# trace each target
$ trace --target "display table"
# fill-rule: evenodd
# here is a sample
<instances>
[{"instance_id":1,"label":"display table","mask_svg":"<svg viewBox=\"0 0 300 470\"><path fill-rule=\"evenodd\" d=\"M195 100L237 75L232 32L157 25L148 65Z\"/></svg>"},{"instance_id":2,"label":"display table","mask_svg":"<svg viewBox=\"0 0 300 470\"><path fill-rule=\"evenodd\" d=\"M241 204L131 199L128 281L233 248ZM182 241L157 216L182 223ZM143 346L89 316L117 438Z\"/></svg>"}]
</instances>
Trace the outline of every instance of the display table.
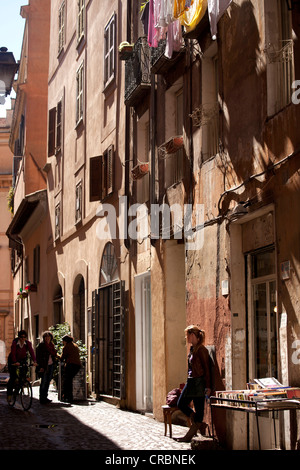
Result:
<instances>
[{"instance_id":1,"label":"display table","mask_svg":"<svg viewBox=\"0 0 300 470\"><path fill-rule=\"evenodd\" d=\"M300 409L300 389L281 388L276 390L258 390L247 391L246 397L248 394L249 399L244 399L236 398L236 396L246 396L241 393L242 391L220 392L216 392L216 396L211 396L210 399L211 412L212 430L212 436L214 439L213 410L224 409L234 411L244 412L250 414L255 414L256 418L257 437L258 437L259 448L261 451L261 446L259 426L259 413L264 412L272 412L272 416L274 427L274 431L275 449L277 446L276 429L274 412L277 411L296 410Z\"/></svg>"}]
</instances>

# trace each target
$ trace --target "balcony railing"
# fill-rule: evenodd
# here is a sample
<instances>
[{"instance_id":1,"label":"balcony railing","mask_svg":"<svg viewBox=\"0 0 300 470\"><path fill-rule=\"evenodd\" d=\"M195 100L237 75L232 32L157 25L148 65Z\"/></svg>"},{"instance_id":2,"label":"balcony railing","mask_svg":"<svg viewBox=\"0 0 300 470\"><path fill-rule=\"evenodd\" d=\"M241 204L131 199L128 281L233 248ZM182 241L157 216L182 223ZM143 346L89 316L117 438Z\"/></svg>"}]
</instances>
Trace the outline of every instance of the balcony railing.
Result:
<instances>
[{"instance_id":1,"label":"balcony railing","mask_svg":"<svg viewBox=\"0 0 300 470\"><path fill-rule=\"evenodd\" d=\"M150 48L146 37L140 37L135 44L131 56L125 61L125 104L129 106L133 106L147 93L151 86L150 58L151 56Z\"/></svg>"},{"instance_id":2,"label":"balcony railing","mask_svg":"<svg viewBox=\"0 0 300 470\"><path fill-rule=\"evenodd\" d=\"M171 59L165 56L166 43L165 39L159 41L158 47L152 48L151 53L151 72L157 74L163 74L173 67L182 56L185 51L184 43L183 42L182 47L178 52L174 51Z\"/></svg>"}]
</instances>

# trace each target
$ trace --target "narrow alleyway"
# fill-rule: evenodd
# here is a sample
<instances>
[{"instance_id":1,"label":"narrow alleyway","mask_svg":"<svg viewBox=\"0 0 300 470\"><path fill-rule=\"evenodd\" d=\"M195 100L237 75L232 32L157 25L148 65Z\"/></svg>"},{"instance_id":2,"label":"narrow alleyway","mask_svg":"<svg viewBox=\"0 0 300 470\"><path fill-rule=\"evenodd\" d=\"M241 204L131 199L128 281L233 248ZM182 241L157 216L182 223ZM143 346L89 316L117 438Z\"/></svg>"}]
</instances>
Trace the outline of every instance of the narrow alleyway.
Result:
<instances>
[{"instance_id":1,"label":"narrow alleyway","mask_svg":"<svg viewBox=\"0 0 300 470\"><path fill-rule=\"evenodd\" d=\"M40 405L38 399L38 387L33 387L34 399L32 408L27 412L23 411L19 402L16 403L14 408L9 408L6 402L6 391L1 386L0 395L0 415L1 429L0 450L105 450L109 451L128 450L167 450L180 451L191 450L191 445L187 443L179 443L174 440L164 436L164 424L155 420L151 417L118 409L113 405L103 402L98 402L92 399L71 405L58 401L56 392L51 390L49 396L53 401L47 406ZM177 425L172 428L174 437L182 436L187 428Z\"/></svg>"}]
</instances>

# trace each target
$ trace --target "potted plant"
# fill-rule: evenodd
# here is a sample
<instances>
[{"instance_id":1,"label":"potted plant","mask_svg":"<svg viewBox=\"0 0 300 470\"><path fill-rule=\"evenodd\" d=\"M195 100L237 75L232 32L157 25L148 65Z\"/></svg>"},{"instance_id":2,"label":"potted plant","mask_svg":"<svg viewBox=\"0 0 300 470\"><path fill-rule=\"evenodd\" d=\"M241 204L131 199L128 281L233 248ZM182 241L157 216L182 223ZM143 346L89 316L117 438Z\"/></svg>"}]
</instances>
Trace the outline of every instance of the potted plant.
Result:
<instances>
[{"instance_id":1,"label":"potted plant","mask_svg":"<svg viewBox=\"0 0 300 470\"><path fill-rule=\"evenodd\" d=\"M27 293L32 292L36 292L37 290L37 286L36 284L32 284L29 282L28 282L25 287L25 290Z\"/></svg>"},{"instance_id":2,"label":"potted plant","mask_svg":"<svg viewBox=\"0 0 300 470\"><path fill-rule=\"evenodd\" d=\"M22 289L23 288L20 288L17 294L18 296L18 298L24 299L28 297L28 293L27 291Z\"/></svg>"},{"instance_id":3,"label":"potted plant","mask_svg":"<svg viewBox=\"0 0 300 470\"><path fill-rule=\"evenodd\" d=\"M132 178L135 180L139 179L146 175L149 171L149 163L145 162L147 163L140 163L135 166L131 171Z\"/></svg>"},{"instance_id":4,"label":"potted plant","mask_svg":"<svg viewBox=\"0 0 300 470\"><path fill-rule=\"evenodd\" d=\"M119 49L119 56L120 60L126 60L131 56L133 52L134 44L130 44L130 43L126 41L122 41L124 42L121 42L118 49Z\"/></svg>"},{"instance_id":5,"label":"potted plant","mask_svg":"<svg viewBox=\"0 0 300 470\"><path fill-rule=\"evenodd\" d=\"M176 136L171 138L164 144L165 150L165 152L168 154L174 153L181 149L183 146L183 136Z\"/></svg>"}]
</instances>

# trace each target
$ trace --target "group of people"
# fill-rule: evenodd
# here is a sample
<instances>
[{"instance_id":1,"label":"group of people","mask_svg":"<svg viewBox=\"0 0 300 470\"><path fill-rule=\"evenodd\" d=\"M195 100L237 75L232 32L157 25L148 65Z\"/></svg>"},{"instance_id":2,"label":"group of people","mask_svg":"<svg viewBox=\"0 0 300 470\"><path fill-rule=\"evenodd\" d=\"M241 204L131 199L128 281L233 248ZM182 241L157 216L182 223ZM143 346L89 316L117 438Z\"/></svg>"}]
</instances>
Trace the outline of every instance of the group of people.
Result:
<instances>
[{"instance_id":1,"label":"group of people","mask_svg":"<svg viewBox=\"0 0 300 470\"><path fill-rule=\"evenodd\" d=\"M41 380L39 392L39 399L41 404L47 404L52 401L48 398L49 385L53 377L54 368L56 361L60 361L64 362L64 366L62 388L62 400L69 403L73 403L73 379L79 370L81 366L80 356L78 347L71 336L66 335L62 338L63 344L62 355L58 354L53 341L53 334L49 331L43 332L42 340L37 347L35 353L31 343L27 338L26 330L22 330L18 332L18 337L13 340L10 353L8 357L8 368L10 376L7 386L7 397L9 401L12 394L17 372L17 367L26 363L28 354L31 357L33 364L36 368L36 371Z\"/></svg>"},{"instance_id":2,"label":"group of people","mask_svg":"<svg viewBox=\"0 0 300 470\"><path fill-rule=\"evenodd\" d=\"M23 330L18 333L18 337L13 341L8 361L10 376L7 389L7 394L10 395L16 378L16 367L25 361L28 353L31 357L37 372L41 379L40 390L40 403L45 404L49 403L48 394L49 385L53 376L53 372L55 361L60 360L65 362L62 398L64 401L73 402L73 379L79 370L81 365L78 346L73 342L73 338L67 334L62 338L63 344L62 356L58 355L53 342L53 336L50 331L46 331L43 335L43 341L37 346L35 355L31 342L27 340L27 333ZM185 329L186 340L191 346L188 358L188 377L177 403L178 408L189 418L192 424L186 435L177 440L189 443L198 430L204 435L207 424L203 422L205 401L205 396L210 396L211 390L211 383L209 359L209 354L205 344L205 332L196 325L191 325Z\"/></svg>"}]
</instances>

